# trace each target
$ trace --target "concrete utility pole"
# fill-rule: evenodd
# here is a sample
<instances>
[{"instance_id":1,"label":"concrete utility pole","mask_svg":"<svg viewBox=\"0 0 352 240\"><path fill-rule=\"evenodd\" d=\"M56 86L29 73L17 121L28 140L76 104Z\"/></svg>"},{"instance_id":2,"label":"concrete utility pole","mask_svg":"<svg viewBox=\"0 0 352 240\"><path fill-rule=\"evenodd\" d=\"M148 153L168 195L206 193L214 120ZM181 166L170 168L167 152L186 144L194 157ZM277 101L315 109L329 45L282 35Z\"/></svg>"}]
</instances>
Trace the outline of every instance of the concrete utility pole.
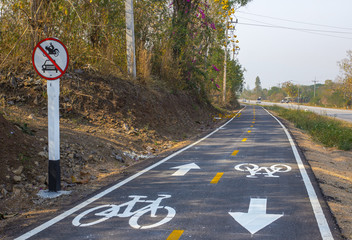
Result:
<instances>
[{"instance_id":1,"label":"concrete utility pole","mask_svg":"<svg viewBox=\"0 0 352 240\"><path fill-rule=\"evenodd\" d=\"M298 84L298 105L300 102L300 89Z\"/></svg>"},{"instance_id":2,"label":"concrete utility pole","mask_svg":"<svg viewBox=\"0 0 352 240\"><path fill-rule=\"evenodd\" d=\"M135 44L134 25L134 21L133 4L133 0L126 0L125 4L125 8L126 30L126 38L127 58L127 70L129 75L134 79L136 78L136 69L135 48Z\"/></svg>"},{"instance_id":3,"label":"concrete utility pole","mask_svg":"<svg viewBox=\"0 0 352 240\"><path fill-rule=\"evenodd\" d=\"M313 80L314 84L314 99L316 95L316 84L318 81L317 82L316 77L314 81Z\"/></svg>"},{"instance_id":4,"label":"concrete utility pole","mask_svg":"<svg viewBox=\"0 0 352 240\"><path fill-rule=\"evenodd\" d=\"M235 22L232 22L234 21L229 22L229 16L227 16L227 21L225 33L225 40L226 38L225 47L224 65L224 69L223 86L223 103L227 102L226 101L226 84L227 64L227 49L228 35L229 23L238 23L238 22L237 18ZM231 60L231 56L230 54L230 58ZM233 55L233 59L234 61L234 57ZM233 28L232 30L234 30Z\"/></svg>"},{"instance_id":5,"label":"concrete utility pole","mask_svg":"<svg viewBox=\"0 0 352 240\"><path fill-rule=\"evenodd\" d=\"M225 49L224 64L224 68L223 85L223 102L225 105L226 101L226 80L227 58L227 51L228 31L229 24L228 20L228 16L227 15L227 20L225 21L227 21L225 33Z\"/></svg>"}]
</instances>

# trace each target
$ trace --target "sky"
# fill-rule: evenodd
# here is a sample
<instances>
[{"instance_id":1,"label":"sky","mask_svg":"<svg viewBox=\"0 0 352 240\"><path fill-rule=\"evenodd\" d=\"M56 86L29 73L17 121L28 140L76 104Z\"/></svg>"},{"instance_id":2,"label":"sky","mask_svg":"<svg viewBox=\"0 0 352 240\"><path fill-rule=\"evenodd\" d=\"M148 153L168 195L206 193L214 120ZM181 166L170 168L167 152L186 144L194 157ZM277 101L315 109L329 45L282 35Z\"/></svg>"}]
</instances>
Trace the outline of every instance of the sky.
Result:
<instances>
[{"instance_id":1,"label":"sky","mask_svg":"<svg viewBox=\"0 0 352 240\"><path fill-rule=\"evenodd\" d=\"M255 85L255 80L258 75L263 88L269 89L274 86L278 86L284 82L291 81L295 84L306 85L312 85L315 78L319 83L323 83L327 80L335 80L340 73L338 62L347 57L347 51L352 49L352 0L254 0L247 5L237 10L235 15L239 22L236 26L236 32L239 43L240 51L237 57L241 65L246 69L245 76L245 85L253 89ZM283 28L246 25L246 24L278 26Z\"/></svg>"}]
</instances>

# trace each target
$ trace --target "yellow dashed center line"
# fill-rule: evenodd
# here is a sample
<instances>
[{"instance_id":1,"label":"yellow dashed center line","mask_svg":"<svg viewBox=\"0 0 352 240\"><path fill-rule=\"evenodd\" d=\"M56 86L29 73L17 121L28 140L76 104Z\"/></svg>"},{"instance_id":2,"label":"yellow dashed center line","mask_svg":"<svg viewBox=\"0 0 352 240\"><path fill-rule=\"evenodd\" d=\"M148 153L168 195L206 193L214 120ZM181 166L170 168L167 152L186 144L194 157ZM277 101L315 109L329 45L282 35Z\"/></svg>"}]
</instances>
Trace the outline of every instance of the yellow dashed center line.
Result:
<instances>
[{"instance_id":1,"label":"yellow dashed center line","mask_svg":"<svg viewBox=\"0 0 352 240\"><path fill-rule=\"evenodd\" d=\"M243 138L242 141L243 142L247 141L247 138Z\"/></svg>"},{"instance_id":2,"label":"yellow dashed center line","mask_svg":"<svg viewBox=\"0 0 352 240\"><path fill-rule=\"evenodd\" d=\"M221 177L222 177L223 173L224 172L220 172L218 173L217 173L215 177L214 177L210 183L215 184L217 184Z\"/></svg>"},{"instance_id":3,"label":"yellow dashed center line","mask_svg":"<svg viewBox=\"0 0 352 240\"><path fill-rule=\"evenodd\" d=\"M254 124L255 122L256 121L251 122Z\"/></svg>"},{"instance_id":4,"label":"yellow dashed center line","mask_svg":"<svg viewBox=\"0 0 352 240\"><path fill-rule=\"evenodd\" d=\"M184 230L174 230L169 236L166 240L178 240L181 236L183 234Z\"/></svg>"},{"instance_id":5,"label":"yellow dashed center line","mask_svg":"<svg viewBox=\"0 0 352 240\"><path fill-rule=\"evenodd\" d=\"M248 130L248 133L251 133L251 130Z\"/></svg>"},{"instance_id":6,"label":"yellow dashed center line","mask_svg":"<svg viewBox=\"0 0 352 240\"><path fill-rule=\"evenodd\" d=\"M253 127L253 125L249 126L252 127Z\"/></svg>"},{"instance_id":7,"label":"yellow dashed center line","mask_svg":"<svg viewBox=\"0 0 352 240\"><path fill-rule=\"evenodd\" d=\"M239 150L236 150L230 155L235 156L238 154Z\"/></svg>"}]
</instances>

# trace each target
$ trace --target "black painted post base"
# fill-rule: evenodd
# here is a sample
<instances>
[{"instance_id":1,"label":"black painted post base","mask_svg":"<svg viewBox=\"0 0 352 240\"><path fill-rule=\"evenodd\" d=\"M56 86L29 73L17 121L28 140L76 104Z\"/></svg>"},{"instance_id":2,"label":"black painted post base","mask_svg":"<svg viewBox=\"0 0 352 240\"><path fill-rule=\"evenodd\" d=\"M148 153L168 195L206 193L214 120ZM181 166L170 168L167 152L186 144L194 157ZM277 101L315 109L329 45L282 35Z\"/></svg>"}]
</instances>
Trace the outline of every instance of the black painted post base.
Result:
<instances>
[{"instance_id":1,"label":"black painted post base","mask_svg":"<svg viewBox=\"0 0 352 240\"><path fill-rule=\"evenodd\" d=\"M57 192L61 190L61 175L60 164L60 160L49 160L49 180L48 178L49 191Z\"/></svg>"}]
</instances>

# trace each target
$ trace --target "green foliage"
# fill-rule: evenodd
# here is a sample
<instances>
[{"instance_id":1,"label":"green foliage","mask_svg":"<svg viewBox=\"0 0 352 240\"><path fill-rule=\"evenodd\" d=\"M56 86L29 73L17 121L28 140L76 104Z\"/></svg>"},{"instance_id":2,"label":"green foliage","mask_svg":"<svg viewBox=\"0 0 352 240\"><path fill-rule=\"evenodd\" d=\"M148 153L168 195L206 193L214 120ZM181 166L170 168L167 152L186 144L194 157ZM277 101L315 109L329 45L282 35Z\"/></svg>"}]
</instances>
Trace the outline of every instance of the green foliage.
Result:
<instances>
[{"instance_id":1,"label":"green foliage","mask_svg":"<svg viewBox=\"0 0 352 240\"><path fill-rule=\"evenodd\" d=\"M342 84L341 89L346 97L349 101L350 103L352 100L352 52L350 49L347 53L348 57L339 62L340 69L342 73L342 76L340 76L340 80Z\"/></svg>"},{"instance_id":2,"label":"green foliage","mask_svg":"<svg viewBox=\"0 0 352 240\"><path fill-rule=\"evenodd\" d=\"M281 101L286 96L282 89L278 87L272 87L268 92L268 97L270 101Z\"/></svg>"},{"instance_id":3,"label":"green foliage","mask_svg":"<svg viewBox=\"0 0 352 240\"><path fill-rule=\"evenodd\" d=\"M209 2L205 0L175 0L171 2L166 0L142 0L134 2L134 12L137 72L139 79L142 83L158 79L170 89L183 90L188 90L205 98L219 88L215 84L221 85L221 71L224 59L224 43L229 41L225 35L226 21L233 13L235 8L245 5L250 0L213 0ZM70 57L70 69L87 69L108 74L126 75L127 66L126 59L125 1L121 0L112 1L108 0L46 0L0 0L0 68L5 71L22 71L31 68L31 56L33 48L40 40L49 37L59 38L68 48ZM229 84L230 92L236 92L242 88L243 76L243 70L237 61L229 61L229 70L228 77L232 79ZM215 73L213 65L217 67L220 71Z\"/></svg>"},{"instance_id":4,"label":"green foliage","mask_svg":"<svg viewBox=\"0 0 352 240\"><path fill-rule=\"evenodd\" d=\"M298 87L296 85L289 81L282 83L282 88L286 93L289 97L294 98L296 98L298 95Z\"/></svg>"},{"instance_id":5,"label":"green foliage","mask_svg":"<svg viewBox=\"0 0 352 240\"><path fill-rule=\"evenodd\" d=\"M319 115L308 111L308 112L300 110L292 110L276 106L272 107L266 107L269 109L277 112L279 116L284 118L294 123L297 128L304 130L312 136L314 140L321 143L325 146L330 147L336 147L342 150L352 150L352 127L344 126L341 121L336 120L331 118Z\"/></svg>"},{"instance_id":6,"label":"green foliage","mask_svg":"<svg viewBox=\"0 0 352 240\"><path fill-rule=\"evenodd\" d=\"M259 76L257 76L255 82L255 87L254 92L256 93L256 97L261 97L262 93L262 89L261 82Z\"/></svg>"},{"instance_id":7,"label":"green foliage","mask_svg":"<svg viewBox=\"0 0 352 240\"><path fill-rule=\"evenodd\" d=\"M243 90L244 76L244 70L240 63L236 60L229 60L231 61L227 61L227 89L229 89L229 93L234 97Z\"/></svg>"},{"instance_id":8,"label":"green foliage","mask_svg":"<svg viewBox=\"0 0 352 240\"><path fill-rule=\"evenodd\" d=\"M304 104L320 106L328 107L341 108L351 108L351 102L348 95L345 91L345 84L341 82L335 82L331 80L326 80L324 84L316 84L314 92L314 85L310 85L306 86L302 85L296 85L291 82L287 82L283 84L281 88L273 86L265 95L265 89L263 89L262 94L263 94L262 98L271 101L275 102L279 102L289 96L293 101L298 102L298 89L299 91L299 102ZM255 90L245 89L240 97L252 99L255 99L257 95Z\"/></svg>"},{"instance_id":9,"label":"green foliage","mask_svg":"<svg viewBox=\"0 0 352 240\"><path fill-rule=\"evenodd\" d=\"M27 123L22 123L24 124L16 124L22 131L24 133L32 136L34 135L33 131L29 128Z\"/></svg>"}]
</instances>

